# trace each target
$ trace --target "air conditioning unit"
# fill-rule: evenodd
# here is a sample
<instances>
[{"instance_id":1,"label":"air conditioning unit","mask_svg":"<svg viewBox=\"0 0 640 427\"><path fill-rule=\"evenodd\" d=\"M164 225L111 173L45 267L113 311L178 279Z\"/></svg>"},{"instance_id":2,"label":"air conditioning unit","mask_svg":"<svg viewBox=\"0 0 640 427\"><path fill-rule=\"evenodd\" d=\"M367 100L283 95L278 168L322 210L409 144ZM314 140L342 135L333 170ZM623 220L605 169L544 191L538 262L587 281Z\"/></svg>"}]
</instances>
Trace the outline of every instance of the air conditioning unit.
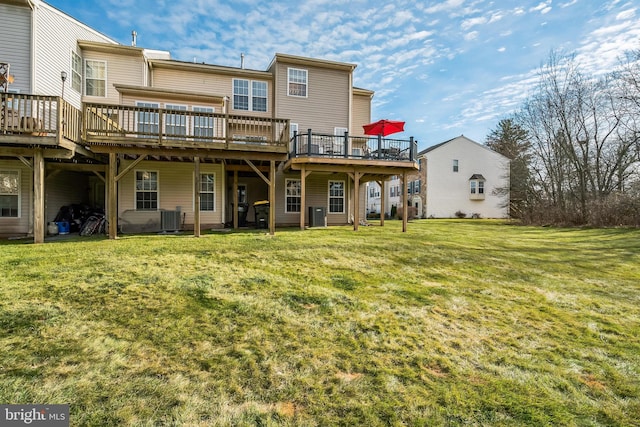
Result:
<instances>
[{"instance_id":1,"label":"air conditioning unit","mask_svg":"<svg viewBox=\"0 0 640 427\"><path fill-rule=\"evenodd\" d=\"M170 211L164 210L161 213L161 231L165 232L172 231L179 231L181 227L181 210Z\"/></svg>"}]
</instances>

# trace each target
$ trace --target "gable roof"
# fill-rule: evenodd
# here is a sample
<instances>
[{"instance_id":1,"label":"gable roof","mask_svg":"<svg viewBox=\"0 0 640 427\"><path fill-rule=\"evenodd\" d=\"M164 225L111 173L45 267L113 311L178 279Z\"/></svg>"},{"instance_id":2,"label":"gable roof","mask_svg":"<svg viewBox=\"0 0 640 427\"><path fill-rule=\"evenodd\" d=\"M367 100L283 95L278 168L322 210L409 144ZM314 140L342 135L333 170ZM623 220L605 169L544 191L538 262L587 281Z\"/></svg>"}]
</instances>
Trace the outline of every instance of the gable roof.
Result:
<instances>
[{"instance_id":1,"label":"gable roof","mask_svg":"<svg viewBox=\"0 0 640 427\"><path fill-rule=\"evenodd\" d=\"M456 140L463 139L467 141L493 153L501 156L508 160L507 157L490 148L475 141L474 141L467 137L461 134L461 135L443 142L429 147L419 152L417 156L418 158L423 156L430 152L431 152Z\"/></svg>"}]
</instances>

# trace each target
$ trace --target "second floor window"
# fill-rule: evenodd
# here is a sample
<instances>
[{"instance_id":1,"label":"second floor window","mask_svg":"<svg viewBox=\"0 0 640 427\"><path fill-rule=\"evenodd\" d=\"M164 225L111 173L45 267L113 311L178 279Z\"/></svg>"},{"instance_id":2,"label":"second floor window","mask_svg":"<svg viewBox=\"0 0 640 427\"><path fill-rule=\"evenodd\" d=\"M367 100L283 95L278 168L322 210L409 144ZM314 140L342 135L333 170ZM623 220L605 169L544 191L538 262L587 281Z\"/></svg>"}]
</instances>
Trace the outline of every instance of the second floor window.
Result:
<instances>
[{"instance_id":1,"label":"second floor window","mask_svg":"<svg viewBox=\"0 0 640 427\"><path fill-rule=\"evenodd\" d=\"M80 56L76 52L72 52L71 73L71 85L72 89L80 93L82 88L82 60Z\"/></svg>"},{"instance_id":2,"label":"second floor window","mask_svg":"<svg viewBox=\"0 0 640 427\"><path fill-rule=\"evenodd\" d=\"M137 102L136 104L139 109L137 116L137 130L141 137L145 137L150 138L158 135L159 131L159 115L156 110L159 106L159 104L155 103Z\"/></svg>"},{"instance_id":3,"label":"second floor window","mask_svg":"<svg viewBox=\"0 0 640 427\"><path fill-rule=\"evenodd\" d=\"M90 96L97 96L106 97L106 61L89 60L85 60L85 95Z\"/></svg>"},{"instance_id":4,"label":"second floor window","mask_svg":"<svg viewBox=\"0 0 640 427\"><path fill-rule=\"evenodd\" d=\"M458 172L459 170L459 161L456 159L454 159L453 162L453 169L452 167L453 172Z\"/></svg>"},{"instance_id":5,"label":"second floor window","mask_svg":"<svg viewBox=\"0 0 640 427\"><path fill-rule=\"evenodd\" d=\"M307 90L308 78L307 70L301 69L292 68L288 68L288 95L291 96L303 97L307 97Z\"/></svg>"},{"instance_id":6,"label":"second floor window","mask_svg":"<svg viewBox=\"0 0 640 427\"><path fill-rule=\"evenodd\" d=\"M233 79L233 109L236 110L267 112L267 83L259 81L252 81L241 79Z\"/></svg>"},{"instance_id":7,"label":"second floor window","mask_svg":"<svg viewBox=\"0 0 640 427\"><path fill-rule=\"evenodd\" d=\"M194 132L194 136L199 137L205 137L212 138L214 135L214 118L204 115L200 116L194 116L193 121ZM193 111L197 113L203 113L210 114L214 113L214 108L210 107L200 107L194 106Z\"/></svg>"},{"instance_id":8,"label":"second floor window","mask_svg":"<svg viewBox=\"0 0 640 427\"><path fill-rule=\"evenodd\" d=\"M167 112L165 116L165 131L167 135L172 136L182 136L186 135L186 115L175 112L176 113L171 113ZM187 107L183 105L174 105L166 104L166 109L169 110L182 111L186 111Z\"/></svg>"}]
</instances>

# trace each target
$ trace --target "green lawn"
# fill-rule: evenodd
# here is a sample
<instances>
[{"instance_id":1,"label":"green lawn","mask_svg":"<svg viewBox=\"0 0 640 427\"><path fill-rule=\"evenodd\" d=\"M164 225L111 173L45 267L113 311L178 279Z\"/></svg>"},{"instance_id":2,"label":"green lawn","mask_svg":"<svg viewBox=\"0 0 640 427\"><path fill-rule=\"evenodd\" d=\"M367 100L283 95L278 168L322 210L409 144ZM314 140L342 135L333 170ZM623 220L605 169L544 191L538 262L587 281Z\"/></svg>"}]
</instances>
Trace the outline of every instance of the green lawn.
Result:
<instances>
[{"instance_id":1,"label":"green lawn","mask_svg":"<svg viewBox=\"0 0 640 427\"><path fill-rule=\"evenodd\" d=\"M404 234L398 221L387 221L384 227L361 227L358 233L347 227L305 230L278 230L274 237L258 231L208 234L198 239L188 236L125 236L114 242L101 238L77 238L38 245L4 241L0 243L0 403L70 403L72 425L305 426L352 425L601 426L638 426L640 415L640 229L557 229L514 226L487 220L421 220L410 223Z\"/></svg>"}]
</instances>

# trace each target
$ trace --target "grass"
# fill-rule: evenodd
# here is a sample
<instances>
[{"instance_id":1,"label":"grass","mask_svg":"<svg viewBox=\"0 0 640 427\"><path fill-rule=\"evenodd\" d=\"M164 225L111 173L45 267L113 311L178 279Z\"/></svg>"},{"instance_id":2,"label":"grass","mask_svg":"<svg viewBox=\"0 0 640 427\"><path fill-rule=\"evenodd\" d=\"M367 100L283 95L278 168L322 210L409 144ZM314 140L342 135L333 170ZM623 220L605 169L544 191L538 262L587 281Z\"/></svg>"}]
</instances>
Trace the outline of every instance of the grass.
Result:
<instances>
[{"instance_id":1,"label":"grass","mask_svg":"<svg viewBox=\"0 0 640 427\"><path fill-rule=\"evenodd\" d=\"M638 426L640 415L640 229L555 229L512 226L492 221L421 220L409 224L408 233L400 233L400 223L388 220L383 227L362 227L357 233L346 227L305 230L279 230L274 238L261 232L211 233L198 239L188 236L125 236L114 242L99 238L79 238L40 245L0 242L0 403L70 403L72 425L301 426L497 425Z\"/></svg>"}]
</instances>

